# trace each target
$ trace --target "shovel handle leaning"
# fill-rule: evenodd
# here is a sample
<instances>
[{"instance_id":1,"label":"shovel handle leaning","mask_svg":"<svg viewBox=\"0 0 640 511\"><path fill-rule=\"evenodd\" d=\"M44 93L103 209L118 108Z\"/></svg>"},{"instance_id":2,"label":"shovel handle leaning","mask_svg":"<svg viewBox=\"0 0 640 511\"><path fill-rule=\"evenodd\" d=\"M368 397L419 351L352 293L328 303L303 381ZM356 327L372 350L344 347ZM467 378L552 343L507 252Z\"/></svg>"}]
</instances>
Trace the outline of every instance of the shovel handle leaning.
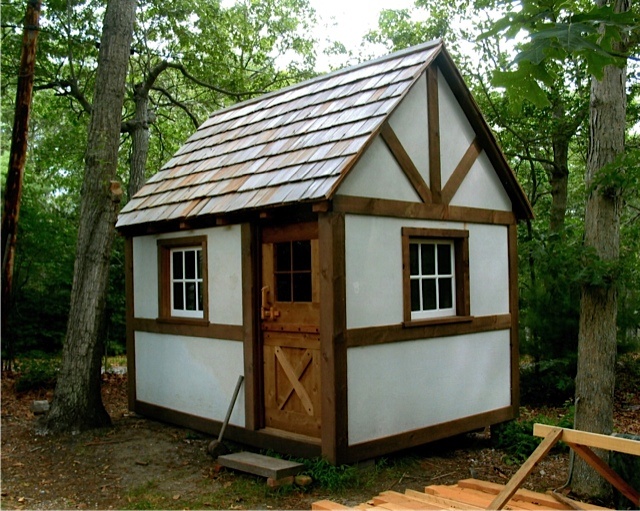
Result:
<instances>
[{"instance_id":1,"label":"shovel handle leaning","mask_svg":"<svg viewBox=\"0 0 640 511\"><path fill-rule=\"evenodd\" d=\"M227 425L230 419L239 391L244 379L244 375L240 375L236 384L232 398L228 410L218 437L218 442L221 442Z\"/></svg>"}]
</instances>

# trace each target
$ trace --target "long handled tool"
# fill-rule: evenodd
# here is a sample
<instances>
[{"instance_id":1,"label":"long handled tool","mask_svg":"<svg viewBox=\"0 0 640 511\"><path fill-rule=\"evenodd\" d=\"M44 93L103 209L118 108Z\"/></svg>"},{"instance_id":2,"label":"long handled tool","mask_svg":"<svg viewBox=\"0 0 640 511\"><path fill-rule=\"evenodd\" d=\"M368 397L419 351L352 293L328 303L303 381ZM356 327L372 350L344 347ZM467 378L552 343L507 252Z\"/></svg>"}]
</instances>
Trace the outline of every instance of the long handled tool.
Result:
<instances>
[{"instance_id":1,"label":"long handled tool","mask_svg":"<svg viewBox=\"0 0 640 511\"><path fill-rule=\"evenodd\" d=\"M244 379L244 375L240 375L237 382L226 416L224 420L217 440L214 440L210 442L207 449L209 454L214 457L217 457L224 448L222 442L223 436L225 431L234 407L239 391Z\"/></svg>"}]
</instances>

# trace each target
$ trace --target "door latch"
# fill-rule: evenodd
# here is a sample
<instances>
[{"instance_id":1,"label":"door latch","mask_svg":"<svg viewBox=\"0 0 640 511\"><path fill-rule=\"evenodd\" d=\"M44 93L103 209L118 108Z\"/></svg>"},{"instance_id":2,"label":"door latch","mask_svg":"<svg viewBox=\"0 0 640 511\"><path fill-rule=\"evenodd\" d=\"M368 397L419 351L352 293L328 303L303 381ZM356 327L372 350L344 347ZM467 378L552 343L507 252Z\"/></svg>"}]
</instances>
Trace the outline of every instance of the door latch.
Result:
<instances>
[{"instance_id":1,"label":"door latch","mask_svg":"<svg viewBox=\"0 0 640 511\"><path fill-rule=\"evenodd\" d=\"M261 290L261 320L269 319L274 320L280 316L280 311L276 310L273 306L269 304L268 296L269 294L269 286L264 286Z\"/></svg>"}]
</instances>

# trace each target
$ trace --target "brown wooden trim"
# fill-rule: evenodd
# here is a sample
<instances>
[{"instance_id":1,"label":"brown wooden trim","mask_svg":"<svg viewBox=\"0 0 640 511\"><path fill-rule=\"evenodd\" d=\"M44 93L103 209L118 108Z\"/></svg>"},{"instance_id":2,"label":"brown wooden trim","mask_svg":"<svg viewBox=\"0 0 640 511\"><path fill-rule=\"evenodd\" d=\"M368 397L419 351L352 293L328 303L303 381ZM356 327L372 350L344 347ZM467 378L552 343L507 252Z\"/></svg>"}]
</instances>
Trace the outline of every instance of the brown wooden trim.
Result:
<instances>
[{"instance_id":1,"label":"brown wooden trim","mask_svg":"<svg viewBox=\"0 0 640 511\"><path fill-rule=\"evenodd\" d=\"M338 195L333 199L333 210L337 212L375 216L385 216L403 218L430 220L444 220L473 223L503 225L515 224L516 220L515 215L509 211L502 211L437 204L429 204L352 196Z\"/></svg>"},{"instance_id":2,"label":"brown wooden trim","mask_svg":"<svg viewBox=\"0 0 640 511\"><path fill-rule=\"evenodd\" d=\"M135 351L135 332L133 322L135 311L134 286L134 268L133 239L129 237L125 239L125 281L126 319L126 340L127 362L127 383L128 405L129 410L134 410L136 398L136 374Z\"/></svg>"},{"instance_id":3,"label":"brown wooden trim","mask_svg":"<svg viewBox=\"0 0 640 511\"><path fill-rule=\"evenodd\" d=\"M228 424L225 430L225 439L231 440L261 449L271 449L286 454L302 457L315 457L320 456L320 446L311 439L305 442L302 438L297 439L291 436L272 434L265 430L254 431L231 424ZM158 420L202 432L211 435L218 435L223 422L201 417L169 409L153 404L140 401L136 401L135 406L136 413Z\"/></svg>"},{"instance_id":4,"label":"brown wooden trim","mask_svg":"<svg viewBox=\"0 0 640 511\"><path fill-rule=\"evenodd\" d=\"M322 445L322 455L335 464L343 463L348 443L347 374L347 362L345 337L346 329L346 273L345 250L345 218L343 214L326 213L319 215L320 267L320 302L321 306L320 323L322 398L322 427L321 431Z\"/></svg>"},{"instance_id":5,"label":"brown wooden trim","mask_svg":"<svg viewBox=\"0 0 640 511\"><path fill-rule=\"evenodd\" d=\"M346 344L348 348L384 344L388 343L427 339L491 331L507 330L512 327L511 314L502 314L500 315L482 316L469 318L464 316L461 321L457 323L446 321L440 323L418 324L408 327L402 324L352 329L346 331Z\"/></svg>"},{"instance_id":6,"label":"brown wooden trim","mask_svg":"<svg viewBox=\"0 0 640 511\"><path fill-rule=\"evenodd\" d=\"M518 413L520 400L519 355L519 301L518 278L517 226L513 225L508 227L508 250L509 272L509 297L511 320L511 333L510 338L511 360L511 393L512 405L516 414Z\"/></svg>"},{"instance_id":7,"label":"brown wooden trim","mask_svg":"<svg viewBox=\"0 0 640 511\"><path fill-rule=\"evenodd\" d=\"M271 226L264 226L262 232L262 243L275 243L288 241L305 240L318 239L318 226L317 222L306 222L302 223Z\"/></svg>"},{"instance_id":8,"label":"brown wooden trim","mask_svg":"<svg viewBox=\"0 0 640 511\"><path fill-rule=\"evenodd\" d=\"M432 202L431 192L427 184L418 170L394 131L387 121L382 126L380 133L381 137L386 144L413 187L421 198L423 202L428 203Z\"/></svg>"},{"instance_id":9,"label":"brown wooden trim","mask_svg":"<svg viewBox=\"0 0 640 511\"><path fill-rule=\"evenodd\" d=\"M225 340L244 341L244 325L239 325L200 323L183 321L177 322L143 318L132 318L132 326L134 331L139 331L169 335L210 338Z\"/></svg>"},{"instance_id":10,"label":"brown wooden trim","mask_svg":"<svg viewBox=\"0 0 640 511\"><path fill-rule=\"evenodd\" d=\"M203 288L203 318L195 318L196 321L201 321L208 322L209 316L209 285L208 270L207 237L205 234L200 236L180 237L161 239L157 240L158 254L158 285L159 317L171 321L175 320L187 323L194 318L173 317L171 314L170 291L170 253L171 249L178 248L201 247Z\"/></svg>"},{"instance_id":11,"label":"brown wooden trim","mask_svg":"<svg viewBox=\"0 0 640 511\"><path fill-rule=\"evenodd\" d=\"M438 84L438 70L436 66L429 66L426 71L427 89L428 138L430 187L433 203L438 204L442 204L441 189L441 157L440 134L439 107Z\"/></svg>"},{"instance_id":12,"label":"brown wooden trim","mask_svg":"<svg viewBox=\"0 0 640 511\"><path fill-rule=\"evenodd\" d=\"M349 446L346 462L351 463L406 449L471 431L510 420L515 417L512 407L510 406L456 420L398 434L387 437Z\"/></svg>"},{"instance_id":13,"label":"brown wooden trim","mask_svg":"<svg viewBox=\"0 0 640 511\"><path fill-rule=\"evenodd\" d=\"M241 225L241 248L243 319L243 333L245 409L245 426L249 429L257 429L263 426L262 421L262 394L261 390L262 368L260 353L259 330L257 322L258 317L256 284L258 276L256 266L258 245L256 235L256 229L250 224L246 223Z\"/></svg>"},{"instance_id":14,"label":"brown wooden trim","mask_svg":"<svg viewBox=\"0 0 640 511\"><path fill-rule=\"evenodd\" d=\"M468 174L479 155L482 149L477 138L475 138L463 156L442 190L442 202L445 204L449 204L462 183Z\"/></svg>"}]
</instances>

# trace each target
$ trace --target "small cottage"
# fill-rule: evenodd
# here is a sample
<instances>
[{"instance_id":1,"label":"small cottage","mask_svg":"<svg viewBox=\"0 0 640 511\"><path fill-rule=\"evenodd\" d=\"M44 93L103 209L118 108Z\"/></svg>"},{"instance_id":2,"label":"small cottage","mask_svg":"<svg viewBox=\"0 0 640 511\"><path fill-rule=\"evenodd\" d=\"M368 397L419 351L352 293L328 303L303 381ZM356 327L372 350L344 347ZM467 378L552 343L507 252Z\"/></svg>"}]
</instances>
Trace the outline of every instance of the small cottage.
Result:
<instances>
[{"instance_id":1,"label":"small cottage","mask_svg":"<svg viewBox=\"0 0 640 511\"><path fill-rule=\"evenodd\" d=\"M355 462L515 418L519 404L516 221L532 217L532 209L452 60L439 40L313 79L215 112L122 210L116 226L127 241L127 338L130 408L140 414L214 434L221 429L239 374L245 379L224 436L245 444L302 456L323 456L334 463Z\"/></svg>"}]
</instances>

